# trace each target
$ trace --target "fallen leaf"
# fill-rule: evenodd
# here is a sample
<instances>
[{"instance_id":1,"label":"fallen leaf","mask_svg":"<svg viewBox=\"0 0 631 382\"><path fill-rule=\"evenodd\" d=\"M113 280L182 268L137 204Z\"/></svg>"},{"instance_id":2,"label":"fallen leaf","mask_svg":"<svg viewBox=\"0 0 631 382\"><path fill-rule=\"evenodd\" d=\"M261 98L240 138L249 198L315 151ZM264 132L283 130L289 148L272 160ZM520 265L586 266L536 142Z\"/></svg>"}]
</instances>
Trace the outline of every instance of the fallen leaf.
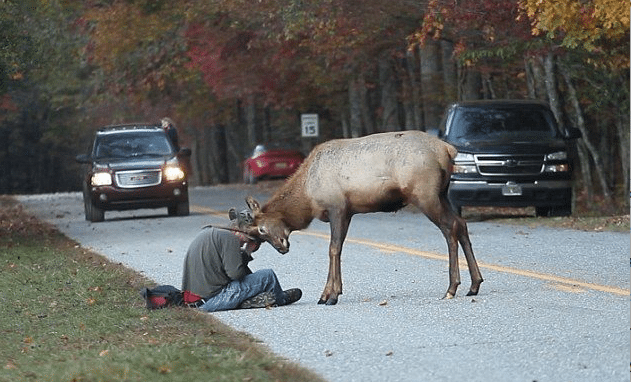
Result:
<instances>
[{"instance_id":1,"label":"fallen leaf","mask_svg":"<svg viewBox=\"0 0 631 382\"><path fill-rule=\"evenodd\" d=\"M389 351L384 355L388 356L392 356L393 355L393 351Z\"/></svg>"},{"instance_id":2,"label":"fallen leaf","mask_svg":"<svg viewBox=\"0 0 631 382\"><path fill-rule=\"evenodd\" d=\"M325 356L328 357L332 356L333 354L333 352L329 350L325 350L324 353Z\"/></svg>"},{"instance_id":3,"label":"fallen leaf","mask_svg":"<svg viewBox=\"0 0 631 382\"><path fill-rule=\"evenodd\" d=\"M171 372L172 370L168 366L164 365L163 365L158 368L159 373L163 374L167 374Z\"/></svg>"},{"instance_id":4,"label":"fallen leaf","mask_svg":"<svg viewBox=\"0 0 631 382\"><path fill-rule=\"evenodd\" d=\"M102 357L108 355L109 351L110 350L104 350L100 352L99 355L100 356Z\"/></svg>"},{"instance_id":5,"label":"fallen leaf","mask_svg":"<svg viewBox=\"0 0 631 382\"><path fill-rule=\"evenodd\" d=\"M377 305L382 306L386 306L388 302L386 301L388 300L384 300L382 301Z\"/></svg>"}]
</instances>

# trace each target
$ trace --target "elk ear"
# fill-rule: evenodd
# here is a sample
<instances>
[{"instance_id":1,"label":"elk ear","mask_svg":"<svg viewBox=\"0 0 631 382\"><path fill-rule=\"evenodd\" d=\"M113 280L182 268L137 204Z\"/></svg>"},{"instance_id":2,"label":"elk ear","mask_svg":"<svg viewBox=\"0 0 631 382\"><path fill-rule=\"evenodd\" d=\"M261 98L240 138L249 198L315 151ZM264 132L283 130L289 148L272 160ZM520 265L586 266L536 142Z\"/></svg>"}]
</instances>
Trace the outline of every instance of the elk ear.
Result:
<instances>
[{"instance_id":1,"label":"elk ear","mask_svg":"<svg viewBox=\"0 0 631 382\"><path fill-rule=\"evenodd\" d=\"M236 210L235 208L230 208L228 214L229 212L229 218L232 222L233 221L237 219L237 215Z\"/></svg>"},{"instance_id":2,"label":"elk ear","mask_svg":"<svg viewBox=\"0 0 631 382\"><path fill-rule=\"evenodd\" d=\"M251 196L248 196L245 200L249 208L251 209L254 214L258 214L262 211L261 210L259 203Z\"/></svg>"}]
</instances>

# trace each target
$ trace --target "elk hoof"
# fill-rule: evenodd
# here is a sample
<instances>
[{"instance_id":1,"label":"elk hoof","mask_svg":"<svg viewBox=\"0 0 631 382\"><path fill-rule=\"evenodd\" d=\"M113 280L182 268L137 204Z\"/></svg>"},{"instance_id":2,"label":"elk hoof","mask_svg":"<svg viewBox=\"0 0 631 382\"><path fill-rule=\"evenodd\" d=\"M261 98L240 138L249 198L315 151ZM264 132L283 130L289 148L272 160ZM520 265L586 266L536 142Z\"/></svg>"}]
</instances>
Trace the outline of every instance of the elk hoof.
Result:
<instances>
[{"instance_id":1,"label":"elk hoof","mask_svg":"<svg viewBox=\"0 0 631 382\"><path fill-rule=\"evenodd\" d=\"M337 298L330 298L326 300L325 300L321 298L318 302L318 304L335 305L337 302Z\"/></svg>"},{"instance_id":2,"label":"elk hoof","mask_svg":"<svg viewBox=\"0 0 631 382\"><path fill-rule=\"evenodd\" d=\"M454 298L454 294L453 294L449 292L447 292L443 297L442 299L445 300L452 299Z\"/></svg>"},{"instance_id":3,"label":"elk hoof","mask_svg":"<svg viewBox=\"0 0 631 382\"><path fill-rule=\"evenodd\" d=\"M478 291L475 291L471 290L465 295L468 296L474 296L478 294Z\"/></svg>"}]
</instances>

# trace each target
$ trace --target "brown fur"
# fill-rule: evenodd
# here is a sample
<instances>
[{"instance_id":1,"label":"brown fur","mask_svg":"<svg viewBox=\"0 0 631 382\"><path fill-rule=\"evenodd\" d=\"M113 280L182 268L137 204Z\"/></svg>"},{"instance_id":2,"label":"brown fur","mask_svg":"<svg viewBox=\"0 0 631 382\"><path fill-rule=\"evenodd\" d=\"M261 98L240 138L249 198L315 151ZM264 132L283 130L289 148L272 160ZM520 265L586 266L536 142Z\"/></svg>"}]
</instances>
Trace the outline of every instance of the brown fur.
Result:
<instances>
[{"instance_id":1,"label":"brown fur","mask_svg":"<svg viewBox=\"0 0 631 382\"><path fill-rule=\"evenodd\" d=\"M306 228L314 218L330 223L331 231L329 275L319 303L335 304L342 289L340 258L342 247L353 214L383 211L395 211L409 204L417 206L438 226L447 241L449 252L450 284L444 298L453 298L460 283L457 254L459 242L462 247L469 266L472 282L469 295L477 295L482 278L472 251L465 221L451 210L446 198L453 161L457 153L454 147L436 138L419 131L382 133L360 138L332 140L319 145L312 151L297 171L270 199L262 208L251 196L246 200L253 211L255 228L259 230L259 235L283 254L289 250L289 233Z\"/></svg>"}]
</instances>

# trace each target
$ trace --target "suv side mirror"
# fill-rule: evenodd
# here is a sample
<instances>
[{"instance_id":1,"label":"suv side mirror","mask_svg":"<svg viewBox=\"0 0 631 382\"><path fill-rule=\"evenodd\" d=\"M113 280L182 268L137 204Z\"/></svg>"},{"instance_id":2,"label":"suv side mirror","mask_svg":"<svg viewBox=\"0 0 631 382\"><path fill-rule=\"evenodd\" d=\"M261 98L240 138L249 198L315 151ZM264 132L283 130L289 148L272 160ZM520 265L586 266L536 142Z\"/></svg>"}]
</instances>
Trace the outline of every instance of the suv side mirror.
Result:
<instances>
[{"instance_id":1,"label":"suv side mirror","mask_svg":"<svg viewBox=\"0 0 631 382\"><path fill-rule=\"evenodd\" d=\"M567 128L564 135L564 139L568 140L577 139L582 137L582 133L581 132L578 128L570 127L571 128Z\"/></svg>"},{"instance_id":2,"label":"suv side mirror","mask_svg":"<svg viewBox=\"0 0 631 382\"><path fill-rule=\"evenodd\" d=\"M87 164L91 162L89 155L85 154L79 154L81 155L77 155L75 159L76 159L77 162L83 164Z\"/></svg>"}]
</instances>

